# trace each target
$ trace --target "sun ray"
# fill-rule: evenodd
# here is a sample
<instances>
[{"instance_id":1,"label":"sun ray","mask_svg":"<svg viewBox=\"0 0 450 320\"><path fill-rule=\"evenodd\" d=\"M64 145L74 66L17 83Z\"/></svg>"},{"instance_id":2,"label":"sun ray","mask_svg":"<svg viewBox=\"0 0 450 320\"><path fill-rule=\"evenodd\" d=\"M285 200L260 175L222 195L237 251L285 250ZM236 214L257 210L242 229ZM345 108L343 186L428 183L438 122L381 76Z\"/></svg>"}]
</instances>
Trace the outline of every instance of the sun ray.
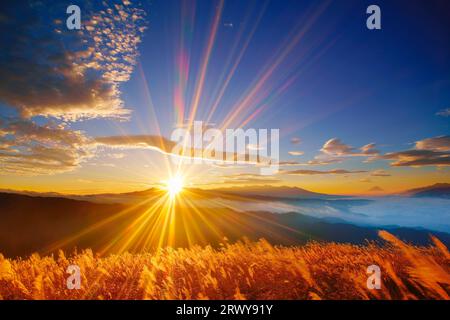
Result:
<instances>
[{"instance_id":1,"label":"sun ray","mask_svg":"<svg viewBox=\"0 0 450 320\"><path fill-rule=\"evenodd\" d=\"M170 197L172 198L178 195L183 189L184 185L183 178L179 175L175 175L166 181L166 185L165 188L169 194Z\"/></svg>"}]
</instances>

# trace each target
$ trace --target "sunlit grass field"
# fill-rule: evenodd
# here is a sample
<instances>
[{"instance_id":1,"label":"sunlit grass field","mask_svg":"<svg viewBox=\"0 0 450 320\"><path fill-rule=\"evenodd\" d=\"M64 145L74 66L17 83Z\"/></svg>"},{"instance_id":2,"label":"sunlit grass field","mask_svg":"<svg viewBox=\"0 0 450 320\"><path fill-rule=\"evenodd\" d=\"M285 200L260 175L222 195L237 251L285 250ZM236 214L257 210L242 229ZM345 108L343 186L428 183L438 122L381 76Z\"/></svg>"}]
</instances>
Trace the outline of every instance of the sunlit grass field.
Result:
<instances>
[{"instance_id":1,"label":"sunlit grass field","mask_svg":"<svg viewBox=\"0 0 450 320\"><path fill-rule=\"evenodd\" d=\"M132 254L128 253L98 257L90 249L66 257L62 251L56 256L41 257L37 254L25 259L6 259L0 255L0 299L7 299L449 299L450 289L450 255L447 248L437 239L432 237L434 246L419 247L406 244L383 230L379 236L384 239L384 244L368 243L362 246L343 244L312 242L304 246L286 247L276 247L263 240L256 242L244 241L232 244L226 242L218 249L196 246L189 249L164 248L153 252ZM69 275L65 271L69 265L78 265L81 270L81 290L67 290L66 281ZM382 285L380 290L367 288L367 267L374 264L381 268Z\"/></svg>"}]
</instances>

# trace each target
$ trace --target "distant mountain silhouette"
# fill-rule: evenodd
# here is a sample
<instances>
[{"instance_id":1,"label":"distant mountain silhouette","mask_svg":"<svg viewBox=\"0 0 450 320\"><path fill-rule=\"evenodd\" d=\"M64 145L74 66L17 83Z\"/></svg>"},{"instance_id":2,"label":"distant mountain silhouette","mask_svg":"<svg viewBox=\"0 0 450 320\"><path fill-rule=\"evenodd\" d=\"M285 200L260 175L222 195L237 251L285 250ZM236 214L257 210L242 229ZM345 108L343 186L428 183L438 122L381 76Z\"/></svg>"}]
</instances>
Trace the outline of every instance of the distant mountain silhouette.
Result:
<instances>
[{"instance_id":1,"label":"distant mountain silhouette","mask_svg":"<svg viewBox=\"0 0 450 320\"><path fill-rule=\"evenodd\" d=\"M125 241L129 238L126 228L143 216L155 200L151 200L155 193L149 191L148 201L132 204L96 203L58 197L42 197L18 194L0 193L0 252L6 256L25 256L35 252L46 254L60 248L70 252L75 248L91 248L95 251L118 241ZM174 246L183 247L194 244L218 246L225 236L232 242L244 237L253 240L264 238L273 244L288 245L303 244L310 240L342 242L361 244L368 240L378 240L377 228L357 226L336 220L335 221L316 218L296 213L277 214L266 212L239 212L227 207L219 208L181 207L177 209L174 229L176 236ZM418 244L429 244L429 234L432 233L447 245L450 244L450 234L419 229L390 226L389 231L401 239ZM200 232L202 240L193 241L186 232L186 223L195 223L195 232ZM136 245L126 249L130 251L138 251L151 248L143 248ZM146 222L151 228L156 222L156 218L149 218Z\"/></svg>"},{"instance_id":2,"label":"distant mountain silhouette","mask_svg":"<svg viewBox=\"0 0 450 320\"><path fill-rule=\"evenodd\" d=\"M223 188L213 189L214 192L219 192L231 194L236 194L248 196L253 196L275 198L279 198L290 199L294 198L298 199L305 198L335 198L340 196L318 193L310 191L301 188L295 187L279 186L273 186L265 185L263 186L234 187L232 188Z\"/></svg>"},{"instance_id":3,"label":"distant mountain silhouette","mask_svg":"<svg viewBox=\"0 0 450 320\"><path fill-rule=\"evenodd\" d=\"M446 198L450 198L450 184L448 183L436 183L436 184L424 187L409 190L404 192L403 194L408 196L415 197L433 197Z\"/></svg>"},{"instance_id":4,"label":"distant mountain silhouette","mask_svg":"<svg viewBox=\"0 0 450 320\"><path fill-rule=\"evenodd\" d=\"M337 198L341 198L342 196L318 193L306 190L298 187L276 186L265 185L263 186L251 186L207 189L207 190L196 188L185 188L185 190L190 190L196 193L200 193L206 197L223 197L238 196L255 199L322 199L326 198L330 199ZM122 193L109 193L86 195L78 195L51 193L41 193L24 191L20 192L5 190L4 193L20 194L25 195L43 197L61 197L76 200L87 201L97 203L120 203L124 204L131 203L153 196L161 192L160 188L150 188L145 190Z\"/></svg>"},{"instance_id":5,"label":"distant mountain silhouette","mask_svg":"<svg viewBox=\"0 0 450 320\"><path fill-rule=\"evenodd\" d=\"M378 186L375 186L371 188L367 191L372 192L383 192L384 190L382 188Z\"/></svg>"}]
</instances>

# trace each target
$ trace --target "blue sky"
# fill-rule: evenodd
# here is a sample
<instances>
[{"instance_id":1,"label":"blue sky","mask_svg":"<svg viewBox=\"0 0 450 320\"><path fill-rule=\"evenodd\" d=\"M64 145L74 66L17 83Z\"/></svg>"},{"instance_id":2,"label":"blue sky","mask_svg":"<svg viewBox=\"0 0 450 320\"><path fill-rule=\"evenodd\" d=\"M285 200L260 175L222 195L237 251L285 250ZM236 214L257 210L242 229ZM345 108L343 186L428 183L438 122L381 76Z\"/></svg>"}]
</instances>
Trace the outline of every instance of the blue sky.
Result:
<instances>
[{"instance_id":1,"label":"blue sky","mask_svg":"<svg viewBox=\"0 0 450 320\"><path fill-rule=\"evenodd\" d=\"M390 2L379 2L382 12L382 31L369 31L365 25L367 1L350 1L330 4L289 57L287 66L282 65L273 78L278 79L291 72L290 66L303 72L292 85L265 114L250 124L254 127L300 127L290 134L304 136L305 148L311 146L310 152L322 146L324 140L337 136L350 143L357 145L373 142L400 146L431 136L448 133L448 118L435 116L436 112L447 107L450 100L450 44L445 40L449 34L449 24L446 12L427 4L404 6ZM172 112L175 68L174 62L180 33L180 1L154 1L148 7L149 28L144 37L139 60L146 78L158 119L169 135L174 117ZM213 122L220 122L234 100L254 79L265 63L271 59L306 11L317 8L316 1L273 1L268 4L263 17L234 76ZM230 1L225 4L222 20L209 67L200 113L206 114L212 94L218 85L223 67L232 46L245 22L248 30L254 25L257 14L263 10L264 2ZM196 79L195 75L210 28L215 3L202 1L197 3L191 43L187 44L191 53L193 76L189 78L187 97L191 96ZM121 124L129 133L139 133L136 123L140 119L150 117L139 74L135 72L130 81L123 85L123 97L126 105L132 106L134 115L129 123ZM275 81L267 86L268 90L276 89L282 81ZM309 50L303 59L296 59L303 50ZM107 128L99 127L98 134L105 135ZM317 60L312 58L329 46ZM244 20L248 11L252 19ZM225 23L233 23L233 27L225 27ZM318 46L312 44L319 40ZM148 133L153 133L149 126Z\"/></svg>"},{"instance_id":2,"label":"blue sky","mask_svg":"<svg viewBox=\"0 0 450 320\"><path fill-rule=\"evenodd\" d=\"M433 171L432 178L420 180L435 181L438 170L444 170L439 181L448 180L448 153L449 117L436 114L450 108L450 5L444 1L433 1L409 3L400 1L376 1L381 9L382 30L367 30L366 25L368 1L244 1L224 1L210 55L204 55L221 1L194 1L164 0L122 5L120 1L114 1L128 11L134 6L146 12L143 24L148 27L142 32L120 25L121 35L132 33L140 42L134 47L127 74L130 79L103 83L113 91L104 93L106 99L118 98L123 104L119 109L126 108L132 111L127 121L112 120L95 113L83 119L65 121L64 130L81 130L89 139L101 136L158 135L156 124L160 126L162 135L168 138L177 121L175 94L181 72L177 59L182 55L189 64L186 84L181 91L185 101L184 119L188 118L204 61L209 57L195 120L205 120L235 62L236 68L210 121L220 125L227 119L240 98L244 99L264 75L268 75L230 126L239 126L244 119L265 104L264 109L247 124L246 128L281 128L281 159L305 164L319 155L343 158L340 162L324 165L310 165L301 169L330 171L335 169L358 170L409 170L412 181L417 171L424 175ZM56 21L67 17L60 11L66 4L60 4L38 12L46 12L55 23L39 23L34 36L43 41L49 35L63 44L67 52L80 50L74 33L65 32L54 34ZM12 115L21 119L20 110L38 110L31 100L21 101L8 95L9 87L0 91L0 113L5 120ZM367 163L367 157L351 151L346 154L332 154L323 146L333 138L336 145L357 148L373 143L379 157ZM67 112L80 112L72 110L55 111L56 106L47 106L26 120L42 126L50 120L59 124ZM101 2L90 4L78 1L82 11L89 20L102 8ZM415 164L413 170L400 152L421 149L420 159L408 157ZM34 16L36 8L31 1L24 14L16 14L23 24ZM5 69L9 59L16 62L19 58L14 50L6 50ZM23 183L54 178L38 176L31 178L20 178ZM74 163L74 169L82 175L85 159ZM415 145L417 141L437 138L426 143L428 149ZM288 151L302 151L302 156L289 156ZM301 144L293 145L290 138L301 138ZM84 27L82 37L93 36ZM393 168L392 163L401 158L400 165ZM86 87L90 79L83 70ZM120 39L112 45L120 48ZM161 159L150 155L155 163ZM113 16L121 10L113 8ZM8 8L6 16L15 11ZM87 65L89 58L79 63ZM289 177L289 183L299 185ZM114 91L116 83L121 92ZM446 159L436 161L436 156ZM96 68L97 73L106 69Z\"/></svg>"}]
</instances>

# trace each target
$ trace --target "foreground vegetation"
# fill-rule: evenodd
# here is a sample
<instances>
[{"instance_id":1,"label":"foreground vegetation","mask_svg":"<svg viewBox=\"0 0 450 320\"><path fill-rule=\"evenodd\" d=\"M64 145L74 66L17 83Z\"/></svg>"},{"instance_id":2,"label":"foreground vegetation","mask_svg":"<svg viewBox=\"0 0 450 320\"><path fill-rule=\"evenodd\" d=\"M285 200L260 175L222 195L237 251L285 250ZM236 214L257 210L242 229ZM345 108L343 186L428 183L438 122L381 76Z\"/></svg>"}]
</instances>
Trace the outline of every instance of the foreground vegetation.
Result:
<instances>
[{"instance_id":1,"label":"foreground vegetation","mask_svg":"<svg viewBox=\"0 0 450 320\"><path fill-rule=\"evenodd\" d=\"M99 257L89 250L66 257L61 251L58 256L41 257L36 254L26 259L6 259L0 255L0 299L449 299L450 287L450 255L447 248L437 239L432 237L434 245L429 247L416 247L403 242L383 230L379 235L387 242L383 245L371 243L363 246L329 243L311 243L304 246L290 247L275 247L263 240L255 243L245 242L222 245L221 249L195 247L188 249L177 249L167 248L151 253L132 254L128 253ZM366 285L368 276L366 272L368 266L375 264L381 268L382 286L380 290L369 290ZM68 265L78 265L81 270L81 290L70 290L66 288L67 270Z\"/></svg>"}]
</instances>

